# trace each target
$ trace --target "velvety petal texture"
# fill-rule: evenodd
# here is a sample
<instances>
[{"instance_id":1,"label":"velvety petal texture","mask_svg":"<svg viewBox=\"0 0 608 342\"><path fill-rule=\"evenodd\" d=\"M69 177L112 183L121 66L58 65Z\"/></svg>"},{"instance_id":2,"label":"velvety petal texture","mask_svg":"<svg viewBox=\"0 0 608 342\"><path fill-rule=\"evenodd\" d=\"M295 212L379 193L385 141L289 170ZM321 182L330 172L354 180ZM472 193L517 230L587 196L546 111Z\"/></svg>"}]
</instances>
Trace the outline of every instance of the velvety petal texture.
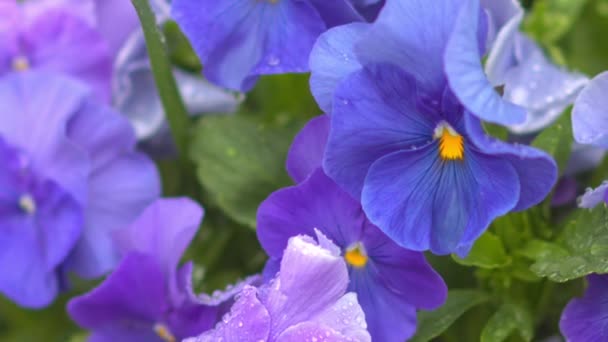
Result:
<instances>
[{"instance_id":1,"label":"velvety petal texture","mask_svg":"<svg viewBox=\"0 0 608 342\"><path fill-rule=\"evenodd\" d=\"M587 277L588 283L588 287L582 298L573 299L567 305L562 314L559 326L562 333L568 341L576 342L581 341L601 341L608 338L608 276L591 274Z\"/></svg>"},{"instance_id":2,"label":"velvety petal texture","mask_svg":"<svg viewBox=\"0 0 608 342\"><path fill-rule=\"evenodd\" d=\"M246 91L251 89L259 75L292 72L308 72L308 54L318 36L327 28L317 10L309 1L287 1L209 0L204 1L190 0L177 0L172 3L172 14L193 46L204 66L204 74L212 82L230 89Z\"/></svg>"},{"instance_id":3,"label":"velvety petal texture","mask_svg":"<svg viewBox=\"0 0 608 342\"><path fill-rule=\"evenodd\" d=\"M608 203L608 181L605 181L595 189L587 189L585 193L580 197L578 203L579 207L584 208L590 209L596 206L601 203Z\"/></svg>"},{"instance_id":4,"label":"velvety petal texture","mask_svg":"<svg viewBox=\"0 0 608 342\"><path fill-rule=\"evenodd\" d=\"M336 248L325 249L308 236L295 236L288 241L277 277L259 288L245 287L230 311L214 329L187 341L191 342L227 340L264 341L268 342L301 340L321 332L328 341L372 341L367 331L363 312L357 301L356 295L345 293L348 283L348 273L346 265L340 255L332 251ZM320 239L326 243L332 243L325 239Z\"/></svg>"},{"instance_id":5,"label":"velvety petal texture","mask_svg":"<svg viewBox=\"0 0 608 342\"><path fill-rule=\"evenodd\" d=\"M543 152L524 146L516 146L492 140L483 133L478 120L467 112L448 89L438 100L427 100L420 94L428 94L412 76L398 67L387 65L368 66L346 78L336 90L327 149L325 155L324 168L333 179L356 198L360 198L365 212L371 221L401 246L418 251L430 250L438 254L456 253L466 255L474 242L483 232L493 219L510 211L523 209L537 203L546 196L555 182L557 174L555 163ZM460 137L453 144L460 152L454 157L444 155L445 134ZM449 127L451 133L445 133L444 127Z\"/></svg>"},{"instance_id":6,"label":"velvety petal texture","mask_svg":"<svg viewBox=\"0 0 608 342\"><path fill-rule=\"evenodd\" d=\"M329 116L323 115L315 118L308 122L306 126L295 137L287 156L286 169L293 180L298 183L304 180L318 168L321 167L323 156L329 133L330 123Z\"/></svg>"}]
</instances>

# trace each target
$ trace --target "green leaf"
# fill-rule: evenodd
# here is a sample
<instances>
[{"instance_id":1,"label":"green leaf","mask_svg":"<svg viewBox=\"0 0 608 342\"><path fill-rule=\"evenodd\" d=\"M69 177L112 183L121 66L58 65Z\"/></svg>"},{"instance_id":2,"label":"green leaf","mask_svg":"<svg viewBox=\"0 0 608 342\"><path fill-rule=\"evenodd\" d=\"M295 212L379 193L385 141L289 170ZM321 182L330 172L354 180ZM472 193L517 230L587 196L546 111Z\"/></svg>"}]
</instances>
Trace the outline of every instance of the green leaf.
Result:
<instances>
[{"instance_id":1,"label":"green leaf","mask_svg":"<svg viewBox=\"0 0 608 342\"><path fill-rule=\"evenodd\" d=\"M291 183L285 170L286 155L292 139L299 125L285 126L281 128L255 122L241 115L222 117L204 117L196 129L190 156L197 166L197 173L199 181L212 197L213 201L232 218L242 224L255 228L257 206L272 192Z\"/></svg>"},{"instance_id":2,"label":"green leaf","mask_svg":"<svg viewBox=\"0 0 608 342\"><path fill-rule=\"evenodd\" d=\"M455 255L452 256L457 263L467 266L473 266L490 269L503 267L508 265L511 261L510 257L508 256L500 239L489 231L481 236L475 243L469 254L466 258L462 259Z\"/></svg>"},{"instance_id":3,"label":"green leaf","mask_svg":"<svg viewBox=\"0 0 608 342\"><path fill-rule=\"evenodd\" d=\"M592 210L580 209L577 217L569 223L560 238L561 245L568 254L557 254L550 253L536 261L531 268L537 275L546 277L557 282L563 282L584 276L591 273L608 273L608 210L605 205L600 205Z\"/></svg>"},{"instance_id":4,"label":"green leaf","mask_svg":"<svg viewBox=\"0 0 608 342\"><path fill-rule=\"evenodd\" d=\"M188 132L190 121L187 110L181 98L173 73L166 46L163 43L165 40L161 31L156 24L156 18L150 7L148 0L132 0L142 25L147 48L155 81L163 106L176 145L182 157L187 157L189 139Z\"/></svg>"},{"instance_id":5,"label":"green leaf","mask_svg":"<svg viewBox=\"0 0 608 342\"><path fill-rule=\"evenodd\" d=\"M486 293L474 290L451 290L448 295L448 299L444 305L435 311L419 311L418 318L419 323L416 335L410 340L413 342L425 342L439 336L455 322L461 316L470 309L489 300L489 296Z\"/></svg>"},{"instance_id":6,"label":"green leaf","mask_svg":"<svg viewBox=\"0 0 608 342\"><path fill-rule=\"evenodd\" d=\"M482 331L480 341L483 342L501 342L506 340L510 335L518 330L522 338L526 341L530 341L533 336L533 320L531 314L522 307L514 304L507 303L502 305L496 313L490 318Z\"/></svg>"},{"instance_id":7,"label":"green leaf","mask_svg":"<svg viewBox=\"0 0 608 342\"><path fill-rule=\"evenodd\" d=\"M562 36L568 32L580 14L582 9L589 0L536 0L531 11L524 22L524 30L536 40L540 42L544 45L550 45L559 40Z\"/></svg>"},{"instance_id":8,"label":"green leaf","mask_svg":"<svg viewBox=\"0 0 608 342\"><path fill-rule=\"evenodd\" d=\"M531 260L535 260L551 258L568 256L568 251L559 245L555 243L536 239L534 239L527 242L523 248L516 250L514 253L527 258Z\"/></svg>"},{"instance_id":9,"label":"green leaf","mask_svg":"<svg viewBox=\"0 0 608 342\"><path fill-rule=\"evenodd\" d=\"M573 139L571 120L570 110L567 110L555 123L541 133L534 141L532 145L548 153L555 159L561 174L567 165L570 156Z\"/></svg>"}]
</instances>

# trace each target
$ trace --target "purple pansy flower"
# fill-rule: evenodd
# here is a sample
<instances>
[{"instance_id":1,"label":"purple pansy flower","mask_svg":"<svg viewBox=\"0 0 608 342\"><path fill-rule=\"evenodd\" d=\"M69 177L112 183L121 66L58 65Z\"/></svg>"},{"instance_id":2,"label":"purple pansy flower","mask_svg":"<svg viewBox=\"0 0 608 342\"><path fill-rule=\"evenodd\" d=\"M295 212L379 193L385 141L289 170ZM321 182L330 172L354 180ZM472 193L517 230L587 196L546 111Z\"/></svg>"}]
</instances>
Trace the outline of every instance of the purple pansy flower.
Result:
<instances>
[{"instance_id":1,"label":"purple pansy flower","mask_svg":"<svg viewBox=\"0 0 608 342\"><path fill-rule=\"evenodd\" d=\"M320 231L338 246L348 266L350 282L348 290L356 293L362 308L373 340L384 341L403 341L414 334L416 326L416 309L433 309L444 303L448 290L441 278L427 263L422 253L410 251L400 247L392 241L366 218L360 204L325 175L321 167L323 151L329 130L329 118L325 115L313 119L295 139L289 154L287 167L291 176L299 185L277 191L261 204L257 216L258 227L257 232L261 244L271 258L267 268L270 274L279 262L290 237L302 234L315 237L315 230Z\"/></svg>"},{"instance_id":2,"label":"purple pansy flower","mask_svg":"<svg viewBox=\"0 0 608 342\"><path fill-rule=\"evenodd\" d=\"M220 304L228 300L246 284L241 284L224 293L219 293L212 297L194 295L191 282L191 275L193 267L191 261L178 268L178 264L183 253L197 232L203 213L199 205L187 198L158 200L148 207L137 220L127 228L118 232L115 236L123 258L116 270L97 288L86 294L72 299L68 305L68 313L80 326L92 330L91 341L139 341L143 342L156 341L174 342L190 336L196 335L213 327L222 311Z\"/></svg>"},{"instance_id":3,"label":"purple pansy flower","mask_svg":"<svg viewBox=\"0 0 608 342\"><path fill-rule=\"evenodd\" d=\"M555 184L557 173L555 162L543 152L526 146L507 144L484 135L479 118L506 124L518 123L525 119L525 110L500 98L484 75L480 61L486 36L486 16L480 11L479 0L456 1L446 0L430 3L421 0L401 1L389 0L374 24L352 24L332 29L321 36L311 56L311 87L322 108L331 113L331 127L324 163L325 172L355 198L360 199L367 217L398 244L412 250L429 250L438 254L455 253L464 256L494 218L513 210L523 210L541 201Z\"/></svg>"},{"instance_id":4,"label":"purple pansy flower","mask_svg":"<svg viewBox=\"0 0 608 342\"><path fill-rule=\"evenodd\" d=\"M574 342L597 341L603 341L608 339L608 275L600 275L592 274L587 277L588 283L588 287L583 297L571 300L563 311L559 325L562 333L568 341Z\"/></svg>"},{"instance_id":5,"label":"purple pansy flower","mask_svg":"<svg viewBox=\"0 0 608 342\"><path fill-rule=\"evenodd\" d=\"M341 342L352 341L365 342L371 340L366 328L365 316L357 301L357 295L353 293L346 293L349 280L346 264L340 255L337 247L319 232L318 243L308 236L295 236L288 241L280 267L280 273L268 283L258 288L247 285L238 296L231 310L214 329L194 338L185 341L190 342L240 341L247 342L330 341Z\"/></svg>"},{"instance_id":6,"label":"purple pansy flower","mask_svg":"<svg viewBox=\"0 0 608 342\"><path fill-rule=\"evenodd\" d=\"M46 6L41 10L35 10L38 3L24 4L10 2L10 4L0 6L0 21L10 20L11 24L5 26L0 24L0 75L13 71L24 71L30 69L40 70L68 75L84 82L93 88L97 97L102 100L109 101L110 97L111 60L110 53L106 41L87 20L76 14L74 9L60 6Z\"/></svg>"},{"instance_id":7,"label":"purple pansy flower","mask_svg":"<svg viewBox=\"0 0 608 342\"><path fill-rule=\"evenodd\" d=\"M608 72L604 72L591 80L587 87L583 89L575 101L572 113L573 134L575 139L578 143L592 145L604 149L608 148L608 102L605 97L608 92ZM605 182L594 190L588 190L581 198L578 205L585 208L591 208L602 202L608 203L608 182Z\"/></svg>"},{"instance_id":8,"label":"purple pansy flower","mask_svg":"<svg viewBox=\"0 0 608 342\"><path fill-rule=\"evenodd\" d=\"M240 0L175 0L172 5L172 15L189 39L202 62L204 67L203 71L207 79L214 83L233 90L247 91L251 89L260 75L308 71L308 56L317 37L329 27L351 22L365 20L354 4L347 0L264 0L260 1ZM362 7L379 6L372 1Z\"/></svg>"},{"instance_id":9,"label":"purple pansy flower","mask_svg":"<svg viewBox=\"0 0 608 342\"><path fill-rule=\"evenodd\" d=\"M41 307L50 303L58 292L62 274L70 270L84 277L99 276L114 267L119 258L111 239L111 233L129 223L152 201L159 196L160 187L156 168L151 161L134 150L135 140L128 122L109 108L91 99L90 93L79 83L55 76L34 72L10 74L0 81L0 103L4 105L0 125L0 218L4 230L0 237L0 267L4 270L0 279L0 291L20 305L31 307Z\"/></svg>"}]
</instances>

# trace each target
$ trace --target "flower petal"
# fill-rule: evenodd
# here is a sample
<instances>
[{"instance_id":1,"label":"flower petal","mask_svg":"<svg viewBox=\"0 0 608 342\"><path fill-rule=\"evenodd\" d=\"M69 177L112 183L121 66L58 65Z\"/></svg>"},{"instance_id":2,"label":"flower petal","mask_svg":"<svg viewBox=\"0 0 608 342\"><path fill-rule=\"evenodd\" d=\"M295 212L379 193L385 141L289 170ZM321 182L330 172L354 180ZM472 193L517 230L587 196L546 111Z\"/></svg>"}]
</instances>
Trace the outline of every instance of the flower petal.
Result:
<instances>
[{"instance_id":1,"label":"flower petal","mask_svg":"<svg viewBox=\"0 0 608 342\"><path fill-rule=\"evenodd\" d=\"M200 336L184 340L184 342L204 342L227 341L238 341L249 342L268 341L270 332L271 316L259 300L257 296L257 289L250 286L246 286L238 297L230 312L213 330L206 332Z\"/></svg>"},{"instance_id":2,"label":"flower petal","mask_svg":"<svg viewBox=\"0 0 608 342\"><path fill-rule=\"evenodd\" d=\"M154 202L128 227L115 233L115 237L120 250L125 254L133 251L152 255L158 260L158 264L167 280L173 275L181 258L187 247L197 232L203 216L203 210L197 203L187 198L178 198L174 199L161 199Z\"/></svg>"},{"instance_id":3,"label":"flower petal","mask_svg":"<svg viewBox=\"0 0 608 342\"><path fill-rule=\"evenodd\" d=\"M319 314L311 321L300 323L291 327L286 330L277 338L277 342L300 341L308 341L312 340L341 342L354 341L362 342L371 341L371 338L367 330L367 325L365 321L365 315L357 301L357 295L353 293L348 293L343 296L334 304Z\"/></svg>"},{"instance_id":4,"label":"flower petal","mask_svg":"<svg viewBox=\"0 0 608 342\"><path fill-rule=\"evenodd\" d=\"M445 70L451 89L460 101L468 110L481 119L499 124L510 125L521 123L526 119L526 113L524 109L502 99L487 78L481 64L481 55L483 48L479 42L479 32L484 31L479 19L479 14L480 9L479 0L465 0L459 12L453 31L450 36L445 52Z\"/></svg>"},{"instance_id":5,"label":"flower petal","mask_svg":"<svg viewBox=\"0 0 608 342\"><path fill-rule=\"evenodd\" d=\"M67 123L82 105L88 94L87 90L81 84L62 77L41 73L19 73L6 76L0 82L0 100L6 111L15 115L5 115L0 126L0 135L10 144L16 146L25 153L28 165L44 172L45 177L53 180L82 204L86 203L87 193L87 180L90 169L88 158L85 152L67 139L66 134Z\"/></svg>"},{"instance_id":6,"label":"flower petal","mask_svg":"<svg viewBox=\"0 0 608 342\"><path fill-rule=\"evenodd\" d=\"M517 144L509 144L488 136L484 133L480 121L472 116L465 114L465 125L469 134L468 136L475 146L484 153L496 156L501 156L510 162L515 169L519 177L520 189L519 201L513 209L519 211L530 207L542 201L549 193L557 181L558 170L555 161L547 154L543 151L528 146Z\"/></svg>"},{"instance_id":7,"label":"flower petal","mask_svg":"<svg viewBox=\"0 0 608 342\"><path fill-rule=\"evenodd\" d=\"M190 41L205 67L204 74L210 81L230 89L247 91L251 89L260 74L272 74L290 72L308 72L308 55L316 39L326 28L316 9L308 2L281 1L277 3L244 1L240 0L220 1L176 0L172 5L172 15Z\"/></svg>"},{"instance_id":8,"label":"flower petal","mask_svg":"<svg viewBox=\"0 0 608 342\"><path fill-rule=\"evenodd\" d=\"M608 195L608 181L604 181L601 185L594 189L587 189L584 195L579 198L578 206L581 208L585 208L589 209L593 208L599 204L603 202L608 203L607 199Z\"/></svg>"},{"instance_id":9,"label":"flower petal","mask_svg":"<svg viewBox=\"0 0 608 342\"><path fill-rule=\"evenodd\" d=\"M327 115L321 115L309 121L303 129L295 137L288 153L286 165L286 169L293 180L298 184L303 181L318 168L321 167L326 144L328 139L329 132L330 120Z\"/></svg>"},{"instance_id":10,"label":"flower petal","mask_svg":"<svg viewBox=\"0 0 608 342\"><path fill-rule=\"evenodd\" d=\"M105 330L116 331L135 331L148 337L153 330L154 324L159 322L168 308L167 297L166 279L160 266L153 257L136 252L132 252L125 257L115 271L100 285L88 293L74 298L68 303L67 308L69 315L81 327L101 332Z\"/></svg>"},{"instance_id":11,"label":"flower petal","mask_svg":"<svg viewBox=\"0 0 608 342\"><path fill-rule=\"evenodd\" d=\"M433 253L440 254L457 253L465 256L477 237L481 235L493 219L508 212L517 202L519 194L519 181L515 171L508 161L479 153L468 148L465 149L465 160L445 163L440 160L437 142L416 151L401 151L390 154L380 159L373 164L366 178L362 198L363 207L370 220L397 243L406 248L419 251L430 249Z\"/></svg>"},{"instance_id":12,"label":"flower petal","mask_svg":"<svg viewBox=\"0 0 608 342\"><path fill-rule=\"evenodd\" d=\"M289 327L298 323L310 320L333 304L344 295L348 282L348 275L346 265L341 256L333 253L317 245L311 237L297 236L290 239L284 253L278 278L270 284L262 301L273 318L271 330L274 338Z\"/></svg>"},{"instance_id":13,"label":"flower petal","mask_svg":"<svg viewBox=\"0 0 608 342\"><path fill-rule=\"evenodd\" d=\"M417 91L416 82L411 76L397 67L389 65L373 65L351 75L341 83L337 90L331 120L331 127L324 162L324 168L327 174L355 198L360 198L363 182L370 166L379 158L389 153L401 150L415 148L428 142L436 125L431 114L420 115L416 98Z\"/></svg>"},{"instance_id":14,"label":"flower petal","mask_svg":"<svg viewBox=\"0 0 608 342\"><path fill-rule=\"evenodd\" d=\"M462 6L462 1L454 0L429 1L423 0L387 0L383 8L371 29L362 35L360 40L354 48L363 65L371 63L390 63L399 66L412 75L431 96L440 97L446 84L443 68L444 63L443 56L446 45L453 29L457 14Z\"/></svg>"},{"instance_id":15,"label":"flower petal","mask_svg":"<svg viewBox=\"0 0 608 342\"><path fill-rule=\"evenodd\" d=\"M257 218L258 225L257 232L260 243L270 256L276 258L281 258L290 238L297 235L316 236L315 229L317 229L340 247L345 248L359 239L365 218L359 203L342 190L318 168L308 179L296 186L282 189L270 195L259 207Z\"/></svg>"},{"instance_id":16,"label":"flower petal","mask_svg":"<svg viewBox=\"0 0 608 342\"><path fill-rule=\"evenodd\" d=\"M572 113L573 134L576 141L582 144L590 144L606 148L608 148L608 98L606 95L608 92L608 71L597 76L583 89L575 101Z\"/></svg>"},{"instance_id":17,"label":"flower petal","mask_svg":"<svg viewBox=\"0 0 608 342\"><path fill-rule=\"evenodd\" d=\"M331 113L332 106L332 102L336 88L341 80L353 72L359 70L361 66L354 52L354 46L363 33L369 29L370 25L363 23L354 23L333 28L327 31L320 36L312 49L309 62L311 71L310 84L311 91L315 98L321 109L327 113Z\"/></svg>"},{"instance_id":18,"label":"flower petal","mask_svg":"<svg viewBox=\"0 0 608 342\"><path fill-rule=\"evenodd\" d=\"M571 300L563 311L559 325L561 331L568 341L601 341L608 338L607 322L608 312L606 305L608 298L608 276L591 274L587 277L589 285L583 297Z\"/></svg>"}]
</instances>

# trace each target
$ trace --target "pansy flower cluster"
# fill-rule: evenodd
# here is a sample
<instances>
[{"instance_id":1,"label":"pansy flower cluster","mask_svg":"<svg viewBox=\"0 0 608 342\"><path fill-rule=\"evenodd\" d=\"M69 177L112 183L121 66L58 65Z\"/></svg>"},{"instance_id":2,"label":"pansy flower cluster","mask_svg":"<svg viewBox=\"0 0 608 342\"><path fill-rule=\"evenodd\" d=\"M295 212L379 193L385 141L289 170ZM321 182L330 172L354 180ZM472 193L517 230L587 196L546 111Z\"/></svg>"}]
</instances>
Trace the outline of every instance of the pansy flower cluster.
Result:
<instances>
[{"instance_id":1,"label":"pansy flower cluster","mask_svg":"<svg viewBox=\"0 0 608 342\"><path fill-rule=\"evenodd\" d=\"M71 340L160 342L419 341L554 341L608 341L608 182L604 157L608 144L608 71L608 64L589 70L567 46L581 46L582 37L608 21L602 0L551 1L483 0L5 0L0 7L0 340ZM40 309L40 329L19 320Z\"/></svg>"}]
</instances>

